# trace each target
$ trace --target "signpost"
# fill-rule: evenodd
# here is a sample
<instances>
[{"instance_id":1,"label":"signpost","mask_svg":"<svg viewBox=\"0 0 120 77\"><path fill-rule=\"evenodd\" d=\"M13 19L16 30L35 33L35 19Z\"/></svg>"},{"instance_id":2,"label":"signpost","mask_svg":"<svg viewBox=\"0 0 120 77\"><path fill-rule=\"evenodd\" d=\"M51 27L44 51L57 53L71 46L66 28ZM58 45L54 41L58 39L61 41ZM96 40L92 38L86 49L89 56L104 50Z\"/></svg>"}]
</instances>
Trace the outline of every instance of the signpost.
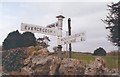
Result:
<instances>
[{"instance_id":1,"label":"signpost","mask_svg":"<svg viewBox=\"0 0 120 77\"><path fill-rule=\"evenodd\" d=\"M41 26L30 24L25 23L21 23L21 31L27 31L35 33L40 33L50 35L58 36L58 38L62 38L62 28L63 20L65 17L61 15L55 17L58 18L58 22L54 24L50 25L48 25L48 27L51 26L49 27L56 25L57 25L58 29L53 28L49 28ZM62 60L62 47L58 42L58 55Z\"/></svg>"},{"instance_id":2,"label":"signpost","mask_svg":"<svg viewBox=\"0 0 120 77\"><path fill-rule=\"evenodd\" d=\"M71 36L71 18L69 18L68 21L68 35ZM71 58L71 55L72 47L71 43L69 43L69 58Z\"/></svg>"},{"instance_id":3,"label":"signpost","mask_svg":"<svg viewBox=\"0 0 120 77\"><path fill-rule=\"evenodd\" d=\"M77 42L81 41L85 41L85 33L80 33L78 34L77 34L65 37L61 38L58 39L60 45L63 45Z\"/></svg>"},{"instance_id":4,"label":"signpost","mask_svg":"<svg viewBox=\"0 0 120 77\"><path fill-rule=\"evenodd\" d=\"M61 30L58 29L48 28L41 26L30 24L25 23L21 23L21 30L24 31L29 31L35 33L40 33L44 34L57 36L61 36Z\"/></svg>"},{"instance_id":5,"label":"signpost","mask_svg":"<svg viewBox=\"0 0 120 77\"><path fill-rule=\"evenodd\" d=\"M55 17L58 18L58 28L59 30L62 30L63 22L63 20L65 17L61 15ZM58 42L58 56L62 59L63 59L62 54L62 44L61 46ZM62 31L61 31L61 35L57 37L59 38L58 39L62 38Z\"/></svg>"},{"instance_id":6,"label":"signpost","mask_svg":"<svg viewBox=\"0 0 120 77\"><path fill-rule=\"evenodd\" d=\"M62 60L62 45L69 44L70 48L69 46L69 50L71 53L71 43L73 43L81 41L85 41L85 33L81 33L73 35L71 35L71 28L70 23L71 19L69 17L68 22L68 27L69 31L68 29L69 36L63 37L62 39L62 30L63 20L65 17L61 15L60 15L55 18L58 18L58 21L55 23L51 24L46 27L36 25L24 23L21 23L21 30L23 31L27 31L35 33L40 33L49 35L53 35L58 37L58 41L57 39L58 43L58 55ZM49 28L51 27L58 27L56 28ZM71 58L71 54L70 53L70 58Z\"/></svg>"}]
</instances>

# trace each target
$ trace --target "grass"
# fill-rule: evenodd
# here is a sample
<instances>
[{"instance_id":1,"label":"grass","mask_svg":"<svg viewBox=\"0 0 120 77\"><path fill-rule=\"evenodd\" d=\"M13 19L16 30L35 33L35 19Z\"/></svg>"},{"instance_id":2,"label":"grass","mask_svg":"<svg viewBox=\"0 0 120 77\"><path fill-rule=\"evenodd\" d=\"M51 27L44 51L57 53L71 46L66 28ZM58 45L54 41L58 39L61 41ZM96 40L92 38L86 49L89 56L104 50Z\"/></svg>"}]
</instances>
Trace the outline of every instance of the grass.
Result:
<instances>
[{"instance_id":1,"label":"grass","mask_svg":"<svg viewBox=\"0 0 120 77\"><path fill-rule=\"evenodd\" d=\"M118 68L118 56L104 56L102 57L106 62L106 66L111 69L114 68Z\"/></svg>"},{"instance_id":2,"label":"grass","mask_svg":"<svg viewBox=\"0 0 120 77\"><path fill-rule=\"evenodd\" d=\"M97 56L93 56L90 54L84 54L76 52L72 53L72 58L80 60L87 64L88 64L94 61ZM100 56L105 60L106 64L106 67L110 68L108 69L118 68L118 56L116 55L117 56L113 55L115 56L108 55L106 56ZM64 53L64 57L66 58L67 57Z\"/></svg>"}]
</instances>

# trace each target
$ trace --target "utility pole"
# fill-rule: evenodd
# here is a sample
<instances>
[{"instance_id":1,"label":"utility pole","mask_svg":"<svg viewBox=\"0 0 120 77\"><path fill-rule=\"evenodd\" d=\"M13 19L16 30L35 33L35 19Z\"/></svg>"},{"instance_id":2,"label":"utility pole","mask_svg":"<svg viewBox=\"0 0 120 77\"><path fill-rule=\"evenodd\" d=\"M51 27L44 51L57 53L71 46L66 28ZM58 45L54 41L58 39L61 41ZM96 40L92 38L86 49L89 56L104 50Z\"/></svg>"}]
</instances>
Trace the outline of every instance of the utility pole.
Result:
<instances>
[{"instance_id":1,"label":"utility pole","mask_svg":"<svg viewBox=\"0 0 120 77\"><path fill-rule=\"evenodd\" d=\"M62 38L62 30L63 20L65 17L61 15L55 17L58 18L58 29L61 30L61 35L57 37L59 38L57 39ZM58 43L58 56L62 59L63 59L62 54L62 45L59 45Z\"/></svg>"},{"instance_id":2,"label":"utility pole","mask_svg":"<svg viewBox=\"0 0 120 77\"><path fill-rule=\"evenodd\" d=\"M69 17L68 22L68 35L71 36L71 19ZM71 50L72 52L71 42L69 45L69 58L71 58Z\"/></svg>"}]
</instances>

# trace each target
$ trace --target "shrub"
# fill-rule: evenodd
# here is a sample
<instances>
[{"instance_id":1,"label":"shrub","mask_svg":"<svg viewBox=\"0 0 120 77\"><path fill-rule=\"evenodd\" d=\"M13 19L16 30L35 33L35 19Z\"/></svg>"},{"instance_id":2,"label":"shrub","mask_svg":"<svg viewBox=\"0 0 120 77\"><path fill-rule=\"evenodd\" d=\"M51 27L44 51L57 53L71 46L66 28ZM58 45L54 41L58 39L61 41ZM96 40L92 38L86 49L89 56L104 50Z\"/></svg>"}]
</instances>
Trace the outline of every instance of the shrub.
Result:
<instances>
[{"instance_id":1,"label":"shrub","mask_svg":"<svg viewBox=\"0 0 120 77\"><path fill-rule=\"evenodd\" d=\"M93 55L100 56L105 56L106 55L106 51L102 48L100 47L95 50L94 51Z\"/></svg>"},{"instance_id":2,"label":"shrub","mask_svg":"<svg viewBox=\"0 0 120 77\"><path fill-rule=\"evenodd\" d=\"M4 51L5 50L16 48L21 47L35 46L36 42L36 39L33 33L29 32L25 32L22 34L21 35L17 29L16 31L14 31L8 34L8 35L5 39L2 46Z\"/></svg>"},{"instance_id":3,"label":"shrub","mask_svg":"<svg viewBox=\"0 0 120 77\"><path fill-rule=\"evenodd\" d=\"M36 39L33 33L29 32L24 32L22 35L22 42L23 42L22 46L25 47L31 46L35 46L36 42Z\"/></svg>"},{"instance_id":4,"label":"shrub","mask_svg":"<svg viewBox=\"0 0 120 77\"><path fill-rule=\"evenodd\" d=\"M22 39L21 35L18 30L16 31L14 31L8 34L7 38L4 40L3 45L3 49L7 50L8 49L20 47L22 46L22 41L21 37Z\"/></svg>"}]
</instances>

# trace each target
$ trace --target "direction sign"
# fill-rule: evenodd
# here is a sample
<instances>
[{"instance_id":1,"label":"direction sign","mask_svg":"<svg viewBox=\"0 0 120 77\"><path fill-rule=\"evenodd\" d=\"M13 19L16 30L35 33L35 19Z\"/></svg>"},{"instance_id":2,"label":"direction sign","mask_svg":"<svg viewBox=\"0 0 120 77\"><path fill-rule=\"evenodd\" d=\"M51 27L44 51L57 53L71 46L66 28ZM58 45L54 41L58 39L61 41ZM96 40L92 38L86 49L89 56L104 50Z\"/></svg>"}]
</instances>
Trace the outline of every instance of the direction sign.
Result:
<instances>
[{"instance_id":1,"label":"direction sign","mask_svg":"<svg viewBox=\"0 0 120 77\"><path fill-rule=\"evenodd\" d=\"M78 34L77 34L65 37L61 38L58 38L58 44L61 45L73 43L81 41L85 41L85 33L80 33Z\"/></svg>"},{"instance_id":2,"label":"direction sign","mask_svg":"<svg viewBox=\"0 0 120 77\"><path fill-rule=\"evenodd\" d=\"M35 33L40 33L49 35L60 36L61 34L61 30L50 28L48 28L41 26L31 24L21 23L21 30L23 31L27 31Z\"/></svg>"}]
</instances>

